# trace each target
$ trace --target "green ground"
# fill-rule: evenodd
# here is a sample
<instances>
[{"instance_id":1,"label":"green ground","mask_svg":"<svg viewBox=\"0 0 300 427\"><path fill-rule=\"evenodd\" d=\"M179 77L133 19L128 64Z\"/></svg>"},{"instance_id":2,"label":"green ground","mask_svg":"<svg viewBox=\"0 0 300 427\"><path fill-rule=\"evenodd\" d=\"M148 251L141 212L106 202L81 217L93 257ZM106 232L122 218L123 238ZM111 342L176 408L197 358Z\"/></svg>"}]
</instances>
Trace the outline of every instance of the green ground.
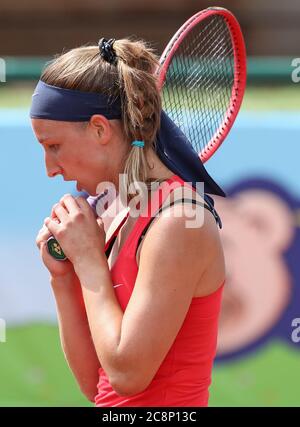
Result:
<instances>
[{"instance_id":1,"label":"green ground","mask_svg":"<svg viewBox=\"0 0 300 427\"><path fill-rule=\"evenodd\" d=\"M0 344L0 406L94 406L80 392L68 368L61 351L57 327L43 324L38 324L29 326L9 328L7 332L7 342ZM278 342L274 342L234 363L218 364L213 371L213 384L210 389L210 406L300 406L299 385L300 381L299 358L299 350L288 347Z\"/></svg>"},{"instance_id":2,"label":"green ground","mask_svg":"<svg viewBox=\"0 0 300 427\"><path fill-rule=\"evenodd\" d=\"M34 88L34 83L17 83L9 85L1 82L0 87L0 108L28 108L30 104L31 100L31 96Z\"/></svg>"},{"instance_id":3,"label":"green ground","mask_svg":"<svg viewBox=\"0 0 300 427\"><path fill-rule=\"evenodd\" d=\"M243 103L243 109L255 111L260 110L282 110L287 111L300 109L300 83L298 84L290 84L289 86L259 87L250 86L247 88ZM0 108L29 108L31 97L34 87L34 83L18 83L8 85L2 83L0 86Z\"/></svg>"},{"instance_id":4,"label":"green ground","mask_svg":"<svg viewBox=\"0 0 300 427\"><path fill-rule=\"evenodd\" d=\"M56 326L42 324L38 324L33 326L28 326L8 328L6 332L6 343L0 343L0 406L94 406L81 393L66 363L60 347L58 331Z\"/></svg>"},{"instance_id":5,"label":"green ground","mask_svg":"<svg viewBox=\"0 0 300 427\"><path fill-rule=\"evenodd\" d=\"M278 341L273 342L239 360L235 360L230 363L217 364L213 371L213 383L210 389L211 397L209 406L264 406L268 407L283 406L300 406L300 396L299 392L300 374L299 366L300 348L294 344L288 345Z\"/></svg>"}]
</instances>

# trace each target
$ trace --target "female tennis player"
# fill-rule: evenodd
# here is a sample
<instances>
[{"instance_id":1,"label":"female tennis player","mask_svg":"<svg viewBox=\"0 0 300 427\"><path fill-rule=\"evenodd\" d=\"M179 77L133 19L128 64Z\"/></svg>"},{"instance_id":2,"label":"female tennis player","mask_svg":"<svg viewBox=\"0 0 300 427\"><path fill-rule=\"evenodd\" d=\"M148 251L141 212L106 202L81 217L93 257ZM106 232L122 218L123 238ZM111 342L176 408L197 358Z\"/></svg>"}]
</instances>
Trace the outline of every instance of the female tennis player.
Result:
<instances>
[{"instance_id":1,"label":"female tennis player","mask_svg":"<svg viewBox=\"0 0 300 427\"><path fill-rule=\"evenodd\" d=\"M97 195L97 184L111 181L120 192L119 177L123 173L127 178L128 187L137 182L146 184L148 189L154 181L159 184L154 192L147 193L146 207L139 216L127 215L108 243L101 218L96 219L93 210L84 198L66 194L53 207L36 239L43 261L50 273L51 284L56 302L62 348L69 366L85 396L99 407L135 406L154 407L208 406L212 367L216 351L218 321L225 276L224 258L214 209L190 186L192 197L187 202L177 190L187 183L161 161L155 150L156 136L160 128L161 100L155 76L158 60L152 51L141 41L100 39L99 46L80 47L63 54L48 64L41 77L32 99L31 116L34 133L45 150L45 163L48 176L62 175L64 179L77 181L77 190L84 190L92 196ZM59 242L68 260L63 262L53 258L47 251L47 239L52 235ZM199 208L204 213L201 226L187 227L187 223ZM214 194L224 195L208 174L203 177L204 185L215 186ZM153 216L153 212L163 210L164 214Z\"/></svg>"}]
</instances>

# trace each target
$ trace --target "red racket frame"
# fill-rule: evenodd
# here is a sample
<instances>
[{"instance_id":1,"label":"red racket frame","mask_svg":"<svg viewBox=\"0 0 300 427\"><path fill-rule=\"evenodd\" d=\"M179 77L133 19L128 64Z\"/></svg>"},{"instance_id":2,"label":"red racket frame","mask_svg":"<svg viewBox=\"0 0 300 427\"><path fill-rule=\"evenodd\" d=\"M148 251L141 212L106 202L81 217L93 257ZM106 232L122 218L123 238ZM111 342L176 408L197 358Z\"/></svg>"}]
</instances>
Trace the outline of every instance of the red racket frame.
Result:
<instances>
[{"instance_id":1,"label":"red racket frame","mask_svg":"<svg viewBox=\"0 0 300 427\"><path fill-rule=\"evenodd\" d=\"M234 55L234 80L230 102L222 122L205 148L199 154L200 159L204 163L210 158L221 145L228 134L235 120L240 108L243 98L245 90L247 73L246 58L246 50L243 35L239 24L236 18L231 12L224 8L212 7L199 12L194 15L184 23L174 35L163 52L160 59L160 65L158 71L158 88L162 90L170 62L176 52L182 41L191 30L200 22L212 16L219 15L224 18L230 32Z\"/></svg>"}]
</instances>

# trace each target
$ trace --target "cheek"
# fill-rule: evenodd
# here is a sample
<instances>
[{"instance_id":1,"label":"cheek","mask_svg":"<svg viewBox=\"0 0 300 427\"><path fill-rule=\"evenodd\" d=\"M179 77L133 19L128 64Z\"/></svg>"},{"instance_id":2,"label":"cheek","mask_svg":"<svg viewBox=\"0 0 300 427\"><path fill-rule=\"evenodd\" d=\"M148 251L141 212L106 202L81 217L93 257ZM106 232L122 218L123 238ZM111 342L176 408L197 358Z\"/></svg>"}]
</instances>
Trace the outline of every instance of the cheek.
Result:
<instances>
[{"instance_id":1,"label":"cheek","mask_svg":"<svg viewBox=\"0 0 300 427\"><path fill-rule=\"evenodd\" d=\"M88 156L84 153L78 151L77 153L70 153L65 156L64 157L64 163L71 169L75 171L78 173L80 172L81 174L95 169L94 164L95 162L93 156Z\"/></svg>"},{"instance_id":2,"label":"cheek","mask_svg":"<svg viewBox=\"0 0 300 427\"><path fill-rule=\"evenodd\" d=\"M74 152L69 150L59 150L56 154L56 158L57 162L64 166L66 166L70 168L78 167L82 166L82 158L79 153Z\"/></svg>"},{"instance_id":3,"label":"cheek","mask_svg":"<svg viewBox=\"0 0 300 427\"><path fill-rule=\"evenodd\" d=\"M77 154L76 157L74 157L71 159L70 160L74 166L75 167L83 170L87 168L90 168L90 159L85 156L81 155L81 156Z\"/></svg>"},{"instance_id":4,"label":"cheek","mask_svg":"<svg viewBox=\"0 0 300 427\"><path fill-rule=\"evenodd\" d=\"M76 143L76 148L74 144L71 148L69 145L69 150L60 152L61 158L72 170L76 170L76 173L84 174L89 173L97 174L102 168L104 163L100 152L95 148L93 144L89 143L89 141L81 141L80 145ZM83 148L83 142L85 145Z\"/></svg>"}]
</instances>

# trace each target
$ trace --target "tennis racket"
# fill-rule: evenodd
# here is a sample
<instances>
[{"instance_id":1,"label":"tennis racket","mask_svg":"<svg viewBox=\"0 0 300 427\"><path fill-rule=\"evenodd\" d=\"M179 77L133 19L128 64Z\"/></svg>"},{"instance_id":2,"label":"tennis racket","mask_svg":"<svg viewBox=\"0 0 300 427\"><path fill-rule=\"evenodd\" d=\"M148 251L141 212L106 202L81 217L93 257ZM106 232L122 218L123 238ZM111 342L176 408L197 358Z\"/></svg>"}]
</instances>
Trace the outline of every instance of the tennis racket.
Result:
<instances>
[{"instance_id":1,"label":"tennis racket","mask_svg":"<svg viewBox=\"0 0 300 427\"><path fill-rule=\"evenodd\" d=\"M168 115L187 137L203 163L207 161L221 145L228 134L240 109L246 85L246 52L243 36L238 22L232 13L223 8L212 7L197 13L185 22L172 38L166 47L160 59L160 65L157 71L159 87L162 93L163 108Z\"/></svg>"},{"instance_id":2,"label":"tennis racket","mask_svg":"<svg viewBox=\"0 0 300 427\"><path fill-rule=\"evenodd\" d=\"M221 145L228 134L240 109L246 85L246 54L243 36L238 22L232 13L223 8L212 7L197 13L184 23L175 34L166 47L160 59L160 65L157 71L159 88L162 93L162 99L163 109L188 138L203 163L207 161ZM48 251L55 259L62 260L67 259L55 237L50 237L47 242ZM93 198L94 208L97 202ZM104 196L100 193L99 199Z\"/></svg>"}]
</instances>

